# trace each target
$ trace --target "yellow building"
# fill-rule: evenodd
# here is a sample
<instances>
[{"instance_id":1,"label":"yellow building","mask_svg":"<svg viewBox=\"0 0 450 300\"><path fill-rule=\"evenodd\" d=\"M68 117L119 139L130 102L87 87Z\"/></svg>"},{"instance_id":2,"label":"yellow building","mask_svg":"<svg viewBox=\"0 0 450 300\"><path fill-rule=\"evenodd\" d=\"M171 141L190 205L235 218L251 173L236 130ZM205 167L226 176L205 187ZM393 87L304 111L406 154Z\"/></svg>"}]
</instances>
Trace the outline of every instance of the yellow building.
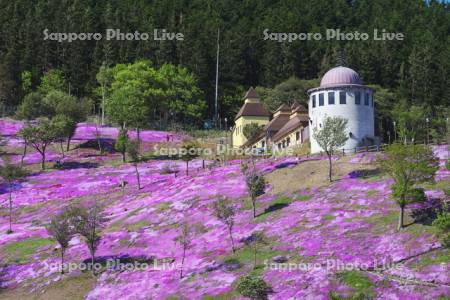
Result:
<instances>
[{"instance_id":1,"label":"yellow building","mask_svg":"<svg viewBox=\"0 0 450 300\"><path fill-rule=\"evenodd\" d=\"M247 92L244 97L244 104L239 111L235 118L235 124L232 131L232 147L242 147L247 141L247 140L243 133L244 126L248 124L255 123L259 125L266 125L270 120L270 113L266 110L261 102L258 93L251 87Z\"/></svg>"},{"instance_id":2,"label":"yellow building","mask_svg":"<svg viewBox=\"0 0 450 300\"><path fill-rule=\"evenodd\" d=\"M291 110L289 106L283 103L274 113L272 119L268 122L257 136L252 139L247 141L244 145L244 147L249 148L260 148L269 149L273 142L273 136L288 122L290 118ZM269 146L268 148L265 146Z\"/></svg>"}]
</instances>

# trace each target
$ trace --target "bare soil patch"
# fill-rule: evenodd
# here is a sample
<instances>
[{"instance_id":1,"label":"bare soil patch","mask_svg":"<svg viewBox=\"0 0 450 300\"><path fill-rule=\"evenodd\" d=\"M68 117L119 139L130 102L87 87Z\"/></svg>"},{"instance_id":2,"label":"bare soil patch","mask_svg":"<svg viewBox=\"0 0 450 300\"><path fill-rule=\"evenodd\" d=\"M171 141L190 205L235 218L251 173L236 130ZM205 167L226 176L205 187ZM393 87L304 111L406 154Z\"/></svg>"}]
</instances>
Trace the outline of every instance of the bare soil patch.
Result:
<instances>
[{"instance_id":1,"label":"bare soil patch","mask_svg":"<svg viewBox=\"0 0 450 300\"><path fill-rule=\"evenodd\" d=\"M271 193L276 194L286 192L294 192L301 189L327 186L330 184L328 180L328 160L314 160L301 162L296 167L279 169L265 176L266 180L272 187ZM336 161L333 161L333 181L336 181L354 171L361 171L363 170L372 171L376 170L376 166L372 164L349 163L350 157L343 157Z\"/></svg>"},{"instance_id":2,"label":"bare soil patch","mask_svg":"<svg viewBox=\"0 0 450 300\"><path fill-rule=\"evenodd\" d=\"M18 300L16 299L25 300L73 300L84 299L88 292L93 289L96 279L89 273L85 273L78 276L69 276L62 280L51 284L43 289L33 293L29 293L23 288L19 288L11 290L0 290L0 299L5 300Z\"/></svg>"}]
</instances>

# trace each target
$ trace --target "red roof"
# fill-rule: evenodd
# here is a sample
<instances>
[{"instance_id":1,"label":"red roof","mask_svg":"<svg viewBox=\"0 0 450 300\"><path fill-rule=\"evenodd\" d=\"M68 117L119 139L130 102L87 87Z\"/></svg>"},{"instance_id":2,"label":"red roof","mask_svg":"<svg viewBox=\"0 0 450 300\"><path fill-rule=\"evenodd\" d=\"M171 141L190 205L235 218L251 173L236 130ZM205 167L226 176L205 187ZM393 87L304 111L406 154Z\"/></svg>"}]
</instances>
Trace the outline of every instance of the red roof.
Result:
<instances>
[{"instance_id":1,"label":"red roof","mask_svg":"<svg viewBox=\"0 0 450 300\"><path fill-rule=\"evenodd\" d=\"M258 102L253 103L249 102L247 102L242 106L235 118L235 120L242 116L253 116L270 117L270 113L266 110L262 103Z\"/></svg>"},{"instance_id":2,"label":"red roof","mask_svg":"<svg viewBox=\"0 0 450 300\"><path fill-rule=\"evenodd\" d=\"M250 87L248 91L246 93L244 97L244 99L253 98L258 98L259 100L260 96L259 95L253 87Z\"/></svg>"}]
</instances>

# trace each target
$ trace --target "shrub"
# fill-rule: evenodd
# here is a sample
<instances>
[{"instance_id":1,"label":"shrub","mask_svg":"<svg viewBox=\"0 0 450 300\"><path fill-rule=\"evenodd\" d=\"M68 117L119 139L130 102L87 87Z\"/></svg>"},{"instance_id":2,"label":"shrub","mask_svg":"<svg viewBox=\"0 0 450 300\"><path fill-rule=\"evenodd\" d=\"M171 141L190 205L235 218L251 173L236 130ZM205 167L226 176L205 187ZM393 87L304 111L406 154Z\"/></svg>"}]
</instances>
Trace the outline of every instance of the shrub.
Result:
<instances>
[{"instance_id":1,"label":"shrub","mask_svg":"<svg viewBox=\"0 0 450 300\"><path fill-rule=\"evenodd\" d=\"M447 205L444 205L444 209L440 212L438 214L436 219L432 223L435 228L436 228L438 236L443 247L450 248L450 213Z\"/></svg>"},{"instance_id":2,"label":"shrub","mask_svg":"<svg viewBox=\"0 0 450 300\"><path fill-rule=\"evenodd\" d=\"M449 170L450 170L450 159L447 159L445 165L446 169Z\"/></svg>"},{"instance_id":3,"label":"shrub","mask_svg":"<svg viewBox=\"0 0 450 300\"><path fill-rule=\"evenodd\" d=\"M253 300L262 300L267 299L267 295L270 289L267 283L260 277L253 275L248 275L241 277L238 281L236 289L242 296L247 297Z\"/></svg>"}]
</instances>

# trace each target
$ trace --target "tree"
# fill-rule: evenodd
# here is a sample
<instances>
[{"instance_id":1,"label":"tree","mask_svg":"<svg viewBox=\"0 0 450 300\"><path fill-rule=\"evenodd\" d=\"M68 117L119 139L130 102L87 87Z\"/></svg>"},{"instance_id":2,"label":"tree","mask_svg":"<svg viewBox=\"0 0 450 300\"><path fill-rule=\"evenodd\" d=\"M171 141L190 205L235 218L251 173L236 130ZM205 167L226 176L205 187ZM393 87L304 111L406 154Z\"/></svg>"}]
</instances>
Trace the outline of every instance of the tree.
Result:
<instances>
[{"instance_id":1,"label":"tree","mask_svg":"<svg viewBox=\"0 0 450 300\"><path fill-rule=\"evenodd\" d=\"M5 109L11 101L14 96L15 84L14 80L13 79L13 74L14 74L6 64L1 61L0 62L0 108L2 108L2 116L5 112Z\"/></svg>"},{"instance_id":2,"label":"tree","mask_svg":"<svg viewBox=\"0 0 450 300\"><path fill-rule=\"evenodd\" d=\"M18 181L22 179L27 176L27 172L21 166L17 166L7 163L3 166L0 166L0 175L7 184L8 185L9 199L9 228L7 232L9 234L13 232L12 227L12 193L14 184Z\"/></svg>"},{"instance_id":3,"label":"tree","mask_svg":"<svg viewBox=\"0 0 450 300\"><path fill-rule=\"evenodd\" d=\"M97 201L96 203L87 209L81 208L76 209L76 213L77 212L73 218L75 222L74 226L76 230L76 232L83 236L86 244L90 252L91 256L91 261L92 273L95 274L94 265L95 258L95 254L97 250L101 240L101 230L104 226L106 219L103 214L102 208Z\"/></svg>"},{"instance_id":4,"label":"tree","mask_svg":"<svg viewBox=\"0 0 450 300\"><path fill-rule=\"evenodd\" d=\"M251 140L257 136L261 131L264 126L256 123L249 123L251 124L246 124L243 128L243 133L247 140Z\"/></svg>"},{"instance_id":5,"label":"tree","mask_svg":"<svg viewBox=\"0 0 450 300\"><path fill-rule=\"evenodd\" d=\"M32 92L26 96L16 112L16 116L21 119L31 120L40 117L54 118L54 117L58 116L57 120L60 125L63 117L66 121L63 129L64 136L67 140L67 151L69 150L71 138L75 133L77 123L85 120L91 105L89 99L84 98L79 100L75 97L67 94L57 89L50 89L44 97L38 92Z\"/></svg>"},{"instance_id":6,"label":"tree","mask_svg":"<svg viewBox=\"0 0 450 300\"><path fill-rule=\"evenodd\" d=\"M257 197L258 197L264 194L265 184L265 180L263 176L258 174L254 165L251 171L248 167L248 165L244 164L242 168L245 177L245 181L247 186L249 195L252 203L253 213L253 217L256 218L256 205Z\"/></svg>"},{"instance_id":7,"label":"tree","mask_svg":"<svg viewBox=\"0 0 450 300\"><path fill-rule=\"evenodd\" d=\"M100 84L102 100L101 105L101 123L102 127L105 123L104 124L105 114L105 106L108 90L112 82L114 77L113 74L113 70L107 66L105 62L103 62L96 76L97 82Z\"/></svg>"},{"instance_id":8,"label":"tree","mask_svg":"<svg viewBox=\"0 0 450 300\"><path fill-rule=\"evenodd\" d=\"M30 71L22 71L21 76L21 87L24 94L29 94L27 93L31 92L32 80L32 75Z\"/></svg>"},{"instance_id":9,"label":"tree","mask_svg":"<svg viewBox=\"0 0 450 300\"><path fill-rule=\"evenodd\" d=\"M295 100L305 105L308 101L307 96L307 90L316 87L320 84L317 79L309 80L303 80L298 78L293 75L286 80L280 83L273 88L267 88L257 87L257 91L261 94L261 99L265 106L269 111L274 111L283 104L292 105Z\"/></svg>"},{"instance_id":10,"label":"tree","mask_svg":"<svg viewBox=\"0 0 450 300\"><path fill-rule=\"evenodd\" d=\"M94 134L97 142L97 145L101 155L105 154L104 153L104 149L102 141L102 133L100 129L99 131L98 120L95 124L95 130Z\"/></svg>"},{"instance_id":11,"label":"tree","mask_svg":"<svg viewBox=\"0 0 450 300\"><path fill-rule=\"evenodd\" d=\"M91 102L89 99L85 98L79 100L75 97L58 90L51 91L44 97L43 102L47 108L47 117L53 117L59 115L65 116L68 121L66 124L67 126L65 132L67 140L67 151L69 151L71 138L75 134L76 128L77 123L85 120L87 116L89 111L89 107L91 107Z\"/></svg>"},{"instance_id":12,"label":"tree","mask_svg":"<svg viewBox=\"0 0 450 300\"><path fill-rule=\"evenodd\" d=\"M398 133L399 138L406 144L408 141L413 142L419 139L425 139L426 133L426 117L425 117L427 109L425 107L415 106L411 106L405 103L401 103L403 104L396 105L392 111L393 118L396 123L396 129Z\"/></svg>"},{"instance_id":13,"label":"tree","mask_svg":"<svg viewBox=\"0 0 450 300\"><path fill-rule=\"evenodd\" d=\"M180 66L176 66L171 64L164 64L158 71L163 82L164 92L164 101L162 109L166 115L169 111L172 118L185 122L197 122L201 118L207 107L202 91L198 86L197 78L185 68Z\"/></svg>"},{"instance_id":14,"label":"tree","mask_svg":"<svg viewBox=\"0 0 450 300\"><path fill-rule=\"evenodd\" d=\"M139 90L132 86L123 86L112 91L111 96L107 99L106 106L106 111L109 117L123 128L144 123L149 114L149 106L143 94Z\"/></svg>"},{"instance_id":15,"label":"tree","mask_svg":"<svg viewBox=\"0 0 450 300\"><path fill-rule=\"evenodd\" d=\"M122 155L122 160L125 164L126 160L126 155L127 149L129 142L128 133L127 129L121 129L116 139L114 147L115 147L116 151L120 152Z\"/></svg>"},{"instance_id":16,"label":"tree","mask_svg":"<svg viewBox=\"0 0 450 300\"><path fill-rule=\"evenodd\" d=\"M159 105L164 94L161 77L153 67L150 61L141 60L131 64L118 64L113 68L114 79L111 85L111 94L106 103L106 111L111 119L121 125L122 127L127 126L134 127L138 129L142 127L150 116L150 112L155 111Z\"/></svg>"},{"instance_id":17,"label":"tree","mask_svg":"<svg viewBox=\"0 0 450 300\"><path fill-rule=\"evenodd\" d=\"M404 209L408 204L423 201L425 197L422 189L416 187L417 184L432 181L438 168L438 161L433 154L432 150L428 146L420 145L409 145L393 144L387 147L385 157L380 160L380 166L384 172L390 175L394 180L394 184L391 186L392 194L400 208L400 212L398 226L399 230L404 227L403 221L404 217Z\"/></svg>"},{"instance_id":18,"label":"tree","mask_svg":"<svg viewBox=\"0 0 450 300\"><path fill-rule=\"evenodd\" d=\"M341 117L326 117L323 121L322 127L320 129L314 128L313 131L313 136L317 143L324 151L327 154L329 162L329 181L332 182L332 156L335 151L339 148L345 145L348 138L346 131L348 121Z\"/></svg>"},{"instance_id":19,"label":"tree","mask_svg":"<svg viewBox=\"0 0 450 300\"><path fill-rule=\"evenodd\" d=\"M258 231L255 232L254 231L250 237L246 239L244 243L248 246L253 248L254 260L254 269L256 269L257 265L257 256L258 248L262 246L267 245L267 241L266 238L262 232Z\"/></svg>"},{"instance_id":20,"label":"tree","mask_svg":"<svg viewBox=\"0 0 450 300\"><path fill-rule=\"evenodd\" d=\"M24 146L23 151L21 158L21 166L23 166L24 159L27 153L27 148L32 135L33 130L32 129L30 123L26 123L25 126L20 129L17 135L22 138L24 142Z\"/></svg>"},{"instance_id":21,"label":"tree","mask_svg":"<svg viewBox=\"0 0 450 300\"><path fill-rule=\"evenodd\" d=\"M270 286L260 277L253 275L249 274L249 275L244 276L239 279L236 286L236 290L243 296L249 298L253 300L266 300L268 297L268 291L270 290Z\"/></svg>"},{"instance_id":22,"label":"tree","mask_svg":"<svg viewBox=\"0 0 450 300\"><path fill-rule=\"evenodd\" d=\"M76 122L72 119L64 115L61 114L56 116L52 119L52 123L54 124L55 128L56 141L60 141L60 147L62 155L63 159L64 157L64 150L63 143L66 138L68 139L74 134L76 127Z\"/></svg>"},{"instance_id":23,"label":"tree","mask_svg":"<svg viewBox=\"0 0 450 300\"><path fill-rule=\"evenodd\" d=\"M47 230L50 235L53 236L60 245L61 250L61 274L64 274L64 256L65 252L69 245L69 243L74 233L71 226L70 217L67 210L65 210L52 217L50 224L47 226Z\"/></svg>"},{"instance_id":24,"label":"tree","mask_svg":"<svg viewBox=\"0 0 450 300\"><path fill-rule=\"evenodd\" d=\"M31 92L24 97L21 104L18 107L15 114L17 118L24 120L32 120L45 115L48 110L42 101L43 97L39 92Z\"/></svg>"},{"instance_id":25,"label":"tree","mask_svg":"<svg viewBox=\"0 0 450 300\"><path fill-rule=\"evenodd\" d=\"M432 225L437 229L437 233L440 240L442 246L448 248L450 248L450 212L446 203L443 207L442 211L439 212L437 218L433 221Z\"/></svg>"},{"instance_id":26,"label":"tree","mask_svg":"<svg viewBox=\"0 0 450 300\"><path fill-rule=\"evenodd\" d=\"M131 160L135 168L135 171L138 185L138 189L142 188L141 187L140 182L140 177L138 168L138 164L140 161L139 146L139 142L135 140L128 142L127 149L126 148L129 157Z\"/></svg>"},{"instance_id":27,"label":"tree","mask_svg":"<svg viewBox=\"0 0 450 300\"><path fill-rule=\"evenodd\" d=\"M186 221L181 225L180 230L181 230L180 235L175 239L179 242L182 247L182 258L180 270L180 279L183 278L184 263L185 261L186 253L187 249L189 249L192 243L193 235L193 231L189 224Z\"/></svg>"},{"instance_id":28,"label":"tree","mask_svg":"<svg viewBox=\"0 0 450 300\"><path fill-rule=\"evenodd\" d=\"M53 91L63 91L67 90L67 86L63 72L61 70L53 69L47 72L42 76L40 85L38 86L38 90L41 94L46 95L50 92Z\"/></svg>"},{"instance_id":29,"label":"tree","mask_svg":"<svg viewBox=\"0 0 450 300\"><path fill-rule=\"evenodd\" d=\"M232 231L234 224L235 210L231 203L230 204L229 200L223 197L221 197L213 204L214 214L217 218L227 226L229 235L230 237L232 247L232 251L235 252L235 247L233 238Z\"/></svg>"},{"instance_id":30,"label":"tree","mask_svg":"<svg viewBox=\"0 0 450 300\"><path fill-rule=\"evenodd\" d=\"M54 142L60 138L60 132L59 128L55 124L55 123L45 118L41 118L36 126L26 125L26 132L27 130L29 144L37 151L41 154L41 167L43 171L45 168L45 158L46 150L49 145Z\"/></svg>"},{"instance_id":31,"label":"tree","mask_svg":"<svg viewBox=\"0 0 450 300\"><path fill-rule=\"evenodd\" d=\"M179 155L182 160L186 162L186 176L190 175L189 174L188 169L189 171L189 161L193 160L194 158L198 157L200 145L195 141L191 140L185 140L182 145Z\"/></svg>"}]
</instances>

